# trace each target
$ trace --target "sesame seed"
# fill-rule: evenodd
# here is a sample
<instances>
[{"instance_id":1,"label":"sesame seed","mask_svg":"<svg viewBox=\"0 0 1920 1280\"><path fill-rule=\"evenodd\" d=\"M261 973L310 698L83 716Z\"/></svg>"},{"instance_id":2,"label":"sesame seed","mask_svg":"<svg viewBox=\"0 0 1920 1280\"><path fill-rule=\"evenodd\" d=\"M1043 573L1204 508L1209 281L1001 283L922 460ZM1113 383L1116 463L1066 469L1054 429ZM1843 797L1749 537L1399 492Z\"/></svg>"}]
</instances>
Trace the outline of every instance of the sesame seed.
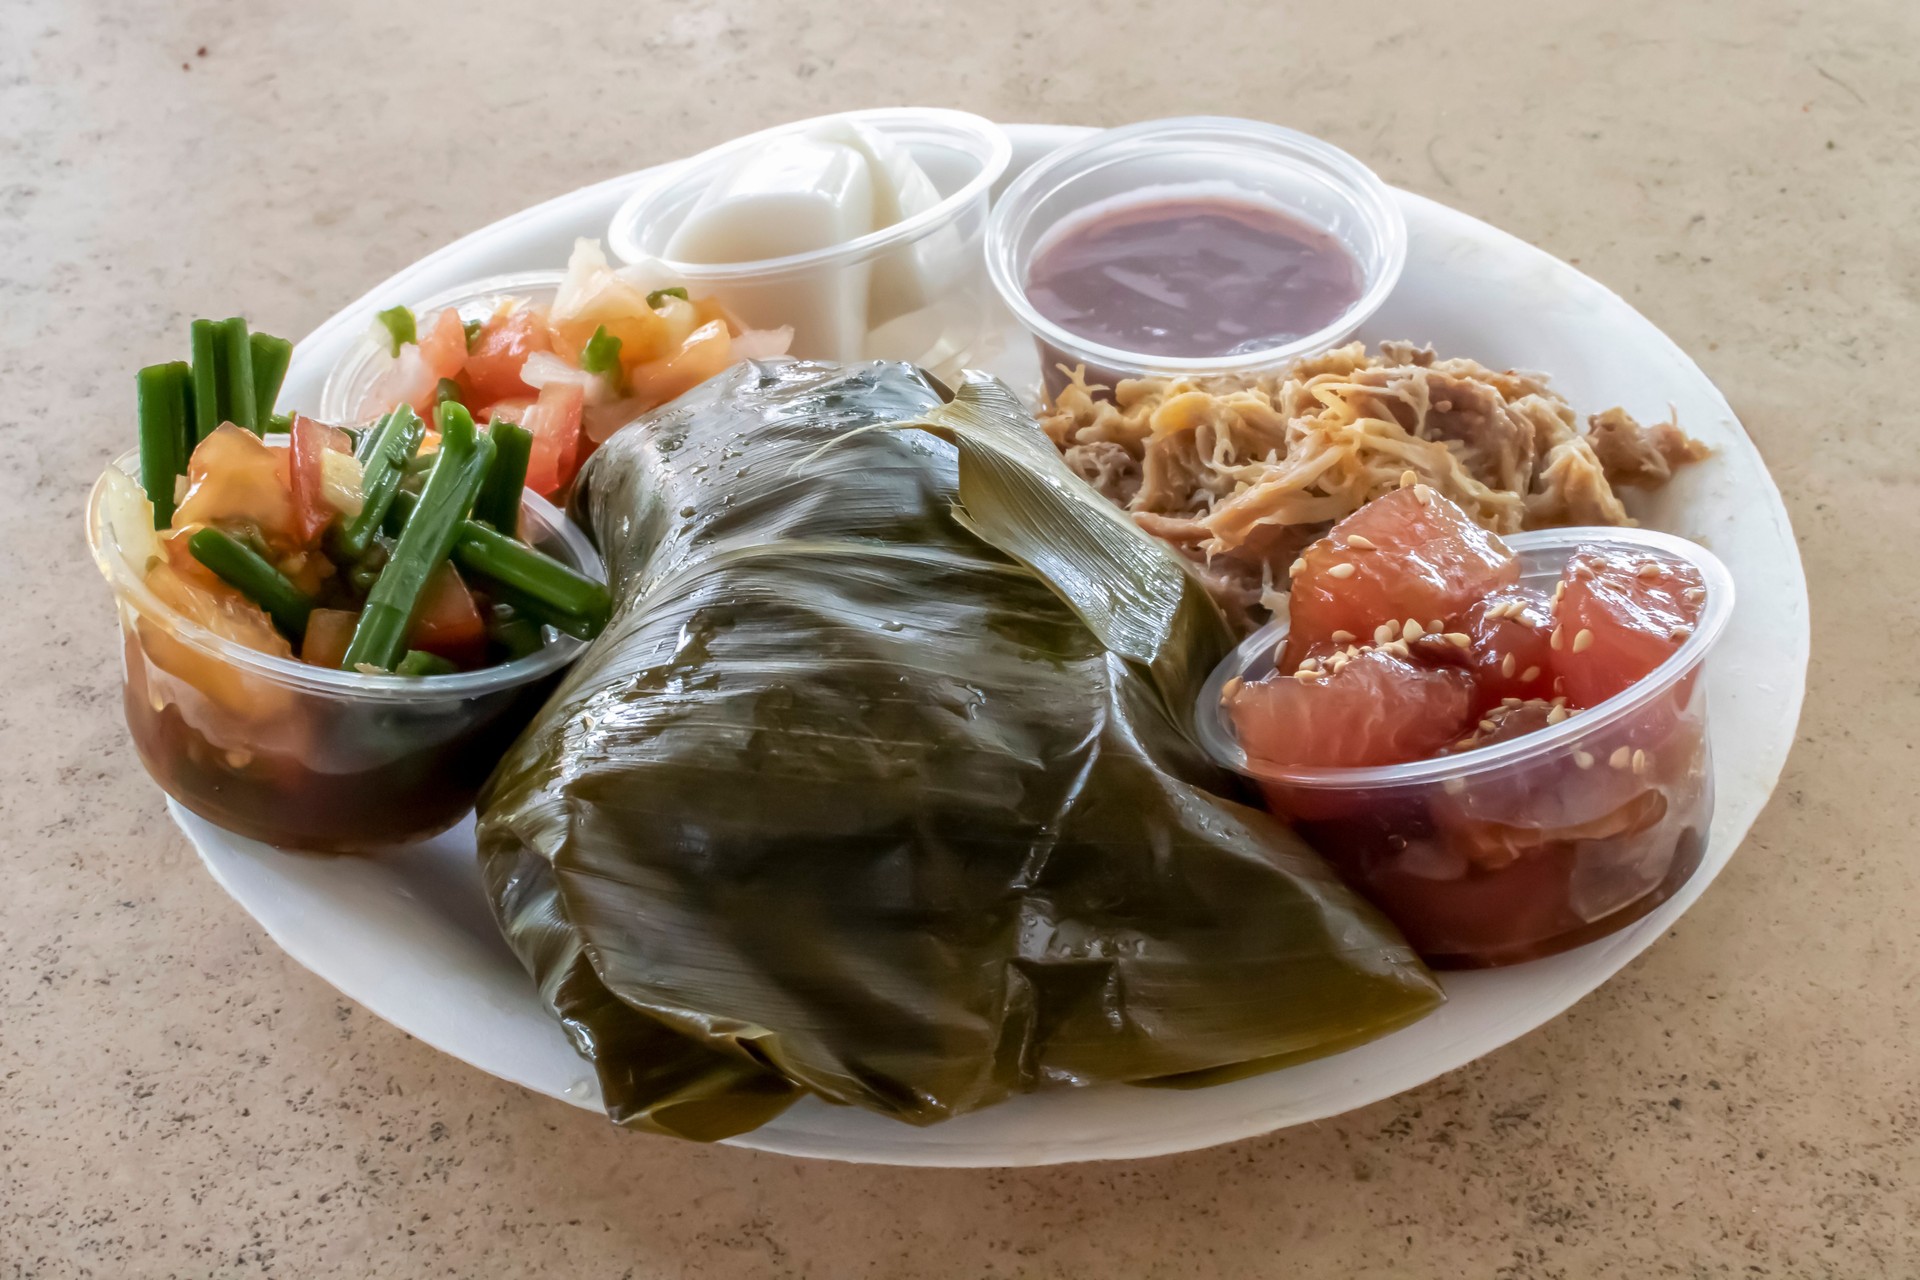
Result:
<instances>
[{"instance_id":1,"label":"sesame seed","mask_svg":"<svg viewBox=\"0 0 1920 1280\"><path fill-rule=\"evenodd\" d=\"M1643 579L1650 580L1658 579L1665 576L1665 568L1655 561L1648 561L1640 566L1637 571L1637 576Z\"/></svg>"},{"instance_id":2,"label":"sesame seed","mask_svg":"<svg viewBox=\"0 0 1920 1280\"><path fill-rule=\"evenodd\" d=\"M1374 644L1384 644L1396 637L1400 624L1394 620L1390 620L1377 626L1374 633Z\"/></svg>"},{"instance_id":3,"label":"sesame seed","mask_svg":"<svg viewBox=\"0 0 1920 1280\"><path fill-rule=\"evenodd\" d=\"M1531 682L1537 680L1541 674L1539 666L1535 665L1530 665L1521 675L1522 682Z\"/></svg>"},{"instance_id":4,"label":"sesame seed","mask_svg":"<svg viewBox=\"0 0 1920 1280\"><path fill-rule=\"evenodd\" d=\"M1572 755L1576 766L1581 769L1589 769L1595 764L1595 756L1583 750L1575 750Z\"/></svg>"},{"instance_id":5,"label":"sesame seed","mask_svg":"<svg viewBox=\"0 0 1920 1280\"><path fill-rule=\"evenodd\" d=\"M1426 631L1430 633L1441 633L1444 629L1444 621L1436 619L1428 622L1426 626Z\"/></svg>"},{"instance_id":6,"label":"sesame seed","mask_svg":"<svg viewBox=\"0 0 1920 1280\"><path fill-rule=\"evenodd\" d=\"M1433 490L1424 484L1416 484L1413 489L1417 499L1423 507L1430 506L1433 499Z\"/></svg>"},{"instance_id":7,"label":"sesame seed","mask_svg":"<svg viewBox=\"0 0 1920 1280\"><path fill-rule=\"evenodd\" d=\"M1609 766L1616 769L1625 769L1630 766L1632 753L1629 747L1623 745L1615 750L1609 757Z\"/></svg>"},{"instance_id":8,"label":"sesame seed","mask_svg":"<svg viewBox=\"0 0 1920 1280\"><path fill-rule=\"evenodd\" d=\"M1500 666L1502 677L1510 679L1515 675L1517 664L1515 655L1510 652L1503 657Z\"/></svg>"},{"instance_id":9,"label":"sesame seed","mask_svg":"<svg viewBox=\"0 0 1920 1280\"><path fill-rule=\"evenodd\" d=\"M1356 534L1346 537L1346 544L1349 548L1364 551L1372 551L1378 549L1374 543L1363 535Z\"/></svg>"},{"instance_id":10,"label":"sesame seed","mask_svg":"<svg viewBox=\"0 0 1920 1280\"><path fill-rule=\"evenodd\" d=\"M1425 630L1417 620L1410 618L1403 623L1401 631L1402 637L1409 642L1417 641L1425 634Z\"/></svg>"},{"instance_id":11,"label":"sesame seed","mask_svg":"<svg viewBox=\"0 0 1920 1280\"><path fill-rule=\"evenodd\" d=\"M1489 719L1484 719L1478 722L1478 727L1481 732L1493 732L1496 728L1496 723Z\"/></svg>"},{"instance_id":12,"label":"sesame seed","mask_svg":"<svg viewBox=\"0 0 1920 1280\"><path fill-rule=\"evenodd\" d=\"M1331 666L1332 673L1337 675L1348 665L1351 659L1345 652L1337 655L1332 659Z\"/></svg>"},{"instance_id":13,"label":"sesame seed","mask_svg":"<svg viewBox=\"0 0 1920 1280\"><path fill-rule=\"evenodd\" d=\"M1343 645L1351 643L1356 637L1350 632L1342 629L1333 631L1330 638L1335 645Z\"/></svg>"},{"instance_id":14,"label":"sesame seed","mask_svg":"<svg viewBox=\"0 0 1920 1280\"><path fill-rule=\"evenodd\" d=\"M1671 639L1683 641L1690 637L1693 633L1693 627L1684 624L1676 626L1670 630L1669 635Z\"/></svg>"},{"instance_id":15,"label":"sesame seed","mask_svg":"<svg viewBox=\"0 0 1920 1280\"><path fill-rule=\"evenodd\" d=\"M1405 488L1413 486L1417 480L1416 474L1413 470L1409 469L1403 471L1400 478L1399 484L1401 488Z\"/></svg>"},{"instance_id":16,"label":"sesame seed","mask_svg":"<svg viewBox=\"0 0 1920 1280\"><path fill-rule=\"evenodd\" d=\"M1508 696L1502 698L1501 702L1503 707L1519 707L1524 705L1523 700L1517 697Z\"/></svg>"},{"instance_id":17,"label":"sesame seed","mask_svg":"<svg viewBox=\"0 0 1920 1280\"><path fill-rule=\"evenodd\" d=\"M1643 774L1647 771L1648 759L1646 752L1641 749L1635 749L1631 757L1631 769L1636 774Z\"/></svg>"},{"instance_id":18,"label":"sesame seed","mask_svg":"<svg viewBox=\"0 0 1920 1280\"><path fill-rule=\"evenodd\" d=\"M1290 578L1296 578L1304 571L1306 567L1304 559L1296 559L1289 567L1288 574Z\"/></svg>"},{"instance_id":19,"label":"sesame seed","mask_svg":"<svg viewBox=\"0 0 1920 1280\"><path fill-rule=\"evenodd\" d=\"M1557 607L1564 595L1567 586L1564 578L1556 582L1553 597L1553 602Z\"/></svg>"},{"instance_id":20,"label":"sesame seed","mask_svg":"<svg viewBox=\"0 0 1920 1280\"><path fill-rule=\"evenodd\" d=\"M1410 658L1410 652L1407 643L1403 640L1395 640L1386 645L1382 646L1383 650L1403 659Z\"/></svg>"},{"instance_id":21,"label":"sesame seed","mask_svg":"<svg viewBox=\"0 0 1920 1280\"><path fill-rule=\"evenodd\" d=\"M1547 713L1546 720L1547 725L1555 725L1567 719L1570 713L1565 707L1555 706Z\"/></svg>"},{"instance_id":22,"label":"sesame seed","mask_svg":"<svg viewBox=\"0 0 1920 1280\"><path fill-rule=\"evenodd\" d=\"M1556 694L1563 692L1565 687L1564 677L1556 676L1553 681L1553 689Z\"/></svg>"},{"instance_id":23,"label":"sesame seed","mask_svg":"<svg viewBox=\"0 0 1920 1280\"><path fill-rule=\"evenodd\" d=\"M1583 652L1592 645L1594 637L1590 629L1582 629L1575 635L1572 646L1572 651L1577 654Z\"/></svg>"},{"instance_id":24,"label":"sesame seed","mask_svg":"<svg viewBox=\"0 0 1920 1280\"><path fill-rule=\"evenodd\" d=\"M1690 587L1683 592L1683 598L1690 603L1699 603L1705 600L1706 592L1704 588L1696 587Z\"/></svg>"},{"instance_id":25,"label":"sesame seed","mask_svg":"<svg viewBox=\"0 0 1920 1280\"><path fill-rule=\"evenodd\" d=\"M1464 649L1471 646L1471 636L1465 633L1452 632L1445 634L1445 639L1456 647Z\"/></svg>"},{"instance_id":26,"label":"sesame seed","mask_svg":"<svg viewBox=\"0 0 1920 1280\"><path fill-rule=\"evenodd\" d=\"M1556 627L1552 632L1550 638L1550 645L1553 650L1560 651L1563 647L1563 635L1562 628Z\"/></svg>"},{"instance_id":27,"label":"sesame seed","mask_svg":"<svg viewBox=\"0 0 1920 1280\"><path fill-rule=\"evenodd\" d=\"M1343 580L1352 576L1355 572L1355 566L1347 561L1333 565L1328 571L1330 577Z\"/></svg>"},{"instance_id":28,"label":"sesame seed","mask_svg":"<svg viewBox=\"0 0 1920 1280\"><path fill-rule=\"evenodd\" d=\"M1228 680L1221 688L1222 703L1229 702L1234 698L1244 685L1244 679L1236 676Z\"/></svg>"}]
</instances>

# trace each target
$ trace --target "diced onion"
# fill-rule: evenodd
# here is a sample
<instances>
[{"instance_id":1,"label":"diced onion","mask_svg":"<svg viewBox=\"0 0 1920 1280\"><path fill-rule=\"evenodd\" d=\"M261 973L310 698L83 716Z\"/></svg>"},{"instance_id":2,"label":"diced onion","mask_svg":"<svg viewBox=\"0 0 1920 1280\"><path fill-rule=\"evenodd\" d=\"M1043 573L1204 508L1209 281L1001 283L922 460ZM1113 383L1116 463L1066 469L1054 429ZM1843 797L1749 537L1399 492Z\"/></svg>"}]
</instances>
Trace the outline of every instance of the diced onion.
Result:
<instances>
[{"instance_id":1,"label":"diced onion","mask_svg":"<svg viewBox=\"0 0 1920 1280\"><path fill-rule=\"evenodd\" d=\"M320 454L321 487L322 497L327 504L343 515L350 518L359 515L364 505L363 484L363 470L359 461L350 454L333 449L323 449Z\"/></svg>"}]
</instances>

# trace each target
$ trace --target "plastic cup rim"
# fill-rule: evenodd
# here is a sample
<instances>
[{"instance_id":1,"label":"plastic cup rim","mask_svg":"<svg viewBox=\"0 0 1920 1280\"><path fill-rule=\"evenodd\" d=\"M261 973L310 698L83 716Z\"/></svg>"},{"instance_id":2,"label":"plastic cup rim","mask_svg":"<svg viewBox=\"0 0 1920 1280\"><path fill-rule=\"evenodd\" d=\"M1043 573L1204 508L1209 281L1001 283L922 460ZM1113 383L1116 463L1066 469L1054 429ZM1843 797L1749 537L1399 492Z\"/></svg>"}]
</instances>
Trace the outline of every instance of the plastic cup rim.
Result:
<instances>
[{"instance_id":1,"label":"plastic cup rim","mask_svg":"<svg viewBox=\"0 0 1920 1280\"><path fill-rule=\"evenodd\" d=\"M842 265L868 258L954 220L962 209L984 197L1012 160L1012 142L1003 128L982 116L949 108L897 107L830 113L770 127L718 145L706 151L662 167L657 176L629 195L613 216L606 236L615 256L628 265L643 261L657 263L663 271L694 281L722 282L796 273L827 265ZM882 128L890 123L942 128L953 138L970 142L981 168L955 192L919 214L847 242L798 254L726 264L687 263L650 254L640 246L637 233L651 204L678 193L684 185L708 174L752 145L836 119L848 119Z\"/></svg>"},{"instance_id":2,"label":"plastic cup rim","mask_svg":"<svg viewBox=\"0 0 1920 1280\"><path fill-rule=\"evenodd\" d=\"M1383 304L1404 271L1408 236L1404 214L1389 187L1372 169L1346 151L1312 135L1272 123L1225 116L1187 116L1148 121L1101 131L1050 153L1025 170L1000 196L989 219L986 236L987 274L1004 303L1031 335L1090 364L1126 373L1213 374L1241 372L1278 366L1328 347L1350 334ZM1259 351L1227 356L1167 357L1107 346L1070 331L1043 316L1030 303L1014 257L1014 242L1043 184L1057 185L1063 171L1117 144L1146 140L1171 142L1200 138L1226 142L1262 139L1330 171L1356 203L1373 212L1384 262L1362 293L1340 316L1315 332Z\"/></svg>"}]
</instances>

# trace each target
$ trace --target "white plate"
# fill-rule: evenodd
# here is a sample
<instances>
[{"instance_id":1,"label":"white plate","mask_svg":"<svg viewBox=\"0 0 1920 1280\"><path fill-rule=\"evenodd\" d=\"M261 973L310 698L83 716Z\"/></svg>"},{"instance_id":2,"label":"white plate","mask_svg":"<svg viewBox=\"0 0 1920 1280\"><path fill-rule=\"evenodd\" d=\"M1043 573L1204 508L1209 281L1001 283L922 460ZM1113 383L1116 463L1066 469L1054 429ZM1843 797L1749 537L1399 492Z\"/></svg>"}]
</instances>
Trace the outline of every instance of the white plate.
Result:
<instances>
[{"instance_id":1,"label":"white plate","mask_svg":"<svg viewBox=\"0 0 1920 1280\"><path fill-rule=\"evenodd\" d=\"M994 1166L1147 1156L1200 1148L1338 1114L1411 1088L1477 1058L1542 1024L1600 985L1672 925L1727 863L1770 795L1795 734L1809 650L1805 581L1785 509L1760 457L1718 391L1675 345L1620 298L1564 263L1466 215L1403 192L1412 241L1404 279L1362 337L1415 339L1495 365L1543 369L1583 412L1621 403L1635 415L1660 417L1673 404L1686 428L1717 451L1639 512L1650 523L1711 545L1738 580L1739 609L1708 669L1718 805L1703 866L1677 896L1625 931L1569 953L1499 971L1447 975L1448 1004L1424 1021L1354 1051L1264 1076L1188 1093L1113 1086L1027 1096L932 1128L914 1128L854 1109L805 1102L735 1144L794 1155L907 1165ZM291 956L384 1019L487 1072L584 1107L598 1107L597 1089L493 925L475 870L470 824L413 851L378 859L329 859L284 852L229 834L175 807L172 811L215 877ZM315 406L326 373L381 306L439 293L470 278L561 265L575 236L602 234L615 208L646 174L633 174L561 197L478 231L408 267L300 342L283 392L289 405ZM1013 173L1084 130L1016 125ZM1012 340L995 371L1030 385L1036 373L1029 345Z\"/></svg>"}]
</instances>

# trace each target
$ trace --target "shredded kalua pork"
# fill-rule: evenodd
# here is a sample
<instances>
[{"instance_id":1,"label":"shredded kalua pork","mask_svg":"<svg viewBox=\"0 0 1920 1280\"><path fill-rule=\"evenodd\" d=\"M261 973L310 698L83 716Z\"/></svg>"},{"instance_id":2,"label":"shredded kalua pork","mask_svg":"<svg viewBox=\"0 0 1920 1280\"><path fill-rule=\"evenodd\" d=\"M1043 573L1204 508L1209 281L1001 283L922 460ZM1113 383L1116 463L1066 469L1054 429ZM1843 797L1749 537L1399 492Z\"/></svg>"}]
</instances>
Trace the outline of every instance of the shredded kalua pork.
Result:
<instances>
[{"instance_id":1,"label":"shredded kalua pork","mask_svg":"<svg viewBox=\"0 0 1920 1280\"><path fill-rule=\"evenodd\" d=\"M1431 349L1385 342L1376 357L1356 343L1296 364L1283 375L1237 378L1121 380L1106 400L1077 373L1040 420L1073 470L1192 560L1237 627L1262 623L1283 598L1289 563L1336 521L1399 484L1406 471L1438 489L1495 533L1561 525L1633 524L1615 491L1615 485L1655 486L1667 482L1675 466L1702 458L1707 451L1670 421L1643 426L1618 407L1593 416L1582 427L1572 407L1537 373L1493 370L1467 359L1438 360Z\"/></svg>"}]
</instances>

